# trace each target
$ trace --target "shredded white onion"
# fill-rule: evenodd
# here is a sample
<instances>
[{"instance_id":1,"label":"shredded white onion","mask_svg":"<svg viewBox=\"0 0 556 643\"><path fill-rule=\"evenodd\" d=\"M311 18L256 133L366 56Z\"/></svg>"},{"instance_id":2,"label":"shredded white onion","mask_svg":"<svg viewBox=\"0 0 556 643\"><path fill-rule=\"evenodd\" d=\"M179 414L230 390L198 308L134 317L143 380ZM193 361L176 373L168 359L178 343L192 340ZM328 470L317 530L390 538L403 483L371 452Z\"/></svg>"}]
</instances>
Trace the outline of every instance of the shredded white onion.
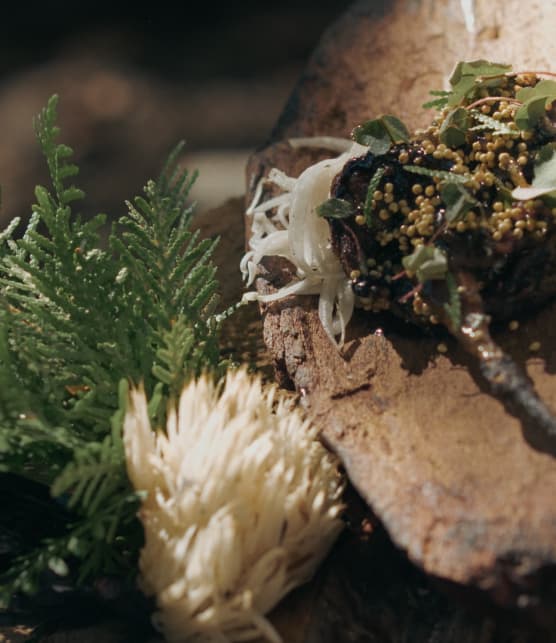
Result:
<instances>
[{"instance_id":1,"label":"shredded white onion","mask_svg":"<svg viewBox=\"0 0 556 643\"><path fill-rule=\"evenodd\" d=\"M293 294L319 294L319 317L324 329L332 341L339 346L344 343L346 326L352 315L354 304L354 296L348 279L331 247L329 226L326 221L317 215L316 208L330 197L330 189L333 178L338 174L349 159L367 152L365 147L344 139L329 137L290 139L289 143L294 147L310 146L341 152L339 156L321 161L309 167L296 179L275 168L257 185L254 198L246 212L252 219L249 249L241 261L240 267L248 286L252 284L256 276L257 264L266 256L283 256L295 265L299 280L289 284L270 295L258 295L257 300L263 302L272 302ZM274 184L283 191L280 195L261 202L264 183ZM254 300L253 293L248 293L244 300ZM274 214L268 215L270 210L275 210Z\"/></svg>"}]
</instances>

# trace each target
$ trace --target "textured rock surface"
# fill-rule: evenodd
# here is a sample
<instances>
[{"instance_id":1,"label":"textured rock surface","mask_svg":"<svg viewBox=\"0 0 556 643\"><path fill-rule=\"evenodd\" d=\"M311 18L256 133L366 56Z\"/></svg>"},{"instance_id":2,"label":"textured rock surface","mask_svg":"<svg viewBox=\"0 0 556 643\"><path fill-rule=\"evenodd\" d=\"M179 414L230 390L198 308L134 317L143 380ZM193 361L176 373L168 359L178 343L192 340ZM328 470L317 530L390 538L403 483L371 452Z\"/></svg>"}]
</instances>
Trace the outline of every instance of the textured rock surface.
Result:
<instances>
[{"instance_id":1,"label":"textured rock surface","mask_svg":"<svg viewBox=\"0 0 556 643\"><path fill-rule=\"evenodd\" d=\"M500 401L488 394L475 366L457 346L448 340L449 352L442 356L434 350L439 340L423 339L387 319L357 317L352 324L350 338L341 354L334 350L320 326L313 300L290 299L267 308L264 317L264 338L274 357L279 380L300 390L320 422L326 440L342 457L354 485L378 515L397 544L407 551L410 558L432 575L486 591L498 604L520 608L539 622L554 623L556 616L552 607L556 594L556 464L554 448L508 413ZM426 124L432 114L421 109L429 88L441 88L456 60L482 58L511 62L516 69L550 69L550 61L556 59L556 44L548 28L556 19L556 2L531 2L526 9L514 0L467 3L446 0L381 2L369 0L357 3L327 34L313 56L273 133L271 144L251 159L248 171L249 189L273 165L296 175L315 157L293 151L280 140L289 136L327 134L346 136L354 125L380 112L398 113L412 128ZM556 343L556 305L523 322L519 331L496 336L499 341L526 369L543 398L556 410ZM258 280L262 290L287 278L284 266L268 262L266 280ZM527 348L536 339L543 343L533 359ZM476 5L465 23L462 5Z\"/></svg>"}]
</instances>

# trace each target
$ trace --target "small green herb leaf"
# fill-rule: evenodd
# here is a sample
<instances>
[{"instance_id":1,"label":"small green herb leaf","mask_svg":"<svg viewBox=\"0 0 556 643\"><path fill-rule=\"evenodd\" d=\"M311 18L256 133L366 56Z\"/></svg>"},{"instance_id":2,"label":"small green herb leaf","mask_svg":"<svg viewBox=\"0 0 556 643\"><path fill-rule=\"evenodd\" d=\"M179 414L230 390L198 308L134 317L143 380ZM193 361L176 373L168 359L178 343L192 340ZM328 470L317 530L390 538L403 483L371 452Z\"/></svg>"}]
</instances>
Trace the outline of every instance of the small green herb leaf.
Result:
<instances>
[{"instance_id":1,"label":"small green herb leaf","mask_svg":"<svg viewBox=\"0 0 556 643\"><path fill-rule=\"evenodd\" d=\"M528 102L535 98L556 96L556 81L552 80L543 80L533 87L527 87L523 88L516 93L516 99L524 103Z\"/></svg>"},{"instance_id":2,"label":"small green herb leaf","mask_svg":"<svg viewBox=\"0 0 556 643\"><path fill-rule=\"evenodd\" d=\"M510 136L519 136L520 134L519 129L512 129L508 123L494 119L486 114L484 114L477 110L471 110L470 113L473 119L479 122L479 124L469 128L470 131L492 130L495 134Z\"/></svg>"},{"instance_id":3,"label":"small green herb leaf","mask_svg":"<svg viewBox=\"0 0 556 643\"><path fill-rule=\"evenodd\" d=\"M515 121L520 129L531 129L535 127L542 117L546 115L546 111L556 99L556 81L550 80L543 80L533 87L526 87L517 92L516 98L524 103L516 112Z\"/></svg>"},{"instance_id":4,"label":"small green herb leaf","mask_svg":"<svg viewBox=\"0 0 556 643\"><path fill-rule=\"evenodd\" d=\"M456 64L449 81L453 88L458 85L464 77L469 76L476 78L478 77L499 76L511 71L511 65L495 63L483 59L479 59L474 61L461 61Z\"/></svg>"},{"instance_id":5,"label":"small green herb leaf","mask_svg":"<svg viewBox=\"0 0 556 643\"><path fill-rule=\"evenodd\" d=\"M446 207L445 218L447 222L452 222L460 218L473 207L478 204L477 200L460 184L454 183L449 183L441 188L440 195Z\"/></svg>"},{"instance_id":6,"label":"small green herb leaf","mask_svg":"<svg viewBox=\"0 0 556 643\"><path fill-rule=\"evenodd\" d=\"M355 214L355 209L352 203L346 200L337 198L330 198L316 208L318 216L329 219L342 219L347 218Z\"/></svg>"},{"instance_id":7,"label":"small green herb leaf","mask_svg":"<svg viewBox=\"0 0 556 643\"><path fill-rule=\"evenodd\" d=\"M373 199L373 195L375 191L376 191L385 172L385 167L379 167L375 172L369 184L363 210L366 222L366 225L370 227L372 224L372 209L371 204Z\"/></svg>"},{"instance_id":8,"label":"small green herb leaf","mask_svg":"<svg viewBox=\"0 0 556 643\"><path fill-rule=\"evenodd\" d=\"M442 110L448 103L449 97L452 92L443 90L432 90L428 92L432 96L439 97L424 103L422 106L424 109L428 109L433 108L438 110Z\"/></svg>"},{"instance_id":9,"label":"small green herb leaf","mask_svg":"<svg viewBox=\"0 0 556 643\"><path fill-rule=\"evenodd\" d=\"M471 124L471 118L467 110L460 106L449 113L442 124L439 131L439 137L440 141L449 147L456 148L466 143L466 133Z\"/></svg>"},{"instance_id":10,"label":"small green herb leaf","mask_svg":"<svg viewBox=\"0 0 556 643\"><path fill-rule=\"evenodd\" d=\"M435 246L429 245L419 245L411 255L407 256L402 259L402 264L405 269L414 273L420 283L424 283L425 281L444 278L447 271L447 259L445 253Z\"/></svg>"},{"instance_id":11,"label":"small green herb leaf","mask_svg":"<svg viewBox=\"0 0 556 643\"><path fill-rule=\"evenodd\" d=\"M498 63L494 63L484 60L477 60L468 62L459 62L456 66L450 78L450 83L453 89L452 93L448 101L448 105L452 106L456 106L460 104L464 98L471 98L478 87L494 87L500 84L504 75L511 70L511 66Z\"/></svg>"},{"instance_id":12,"label":"small green herb leaf","mask_svg":"<svg viewBox=\"0 0 556 643\"><path fill-rule=\"evenodd\" d=\"M382 155L386 153L394 143L408 142L410 135L408 129L399 119L391 115L382 115L376 119L368 121L354 129L352 136L357 143L368 146L371 152L376 155Z\"/></svg>"},{"instance_id":13,"label":"small green herb leaf","mask_svg":"<svg viewBox=\"0 0 556 643\"><path fill-rule=\"evenodd\" d=\"M514 189L511 194L514 199L521 200L533 199L556 192L556 144L550 143L544 146L539 150L536 161L534 171L534 177L531 186L527 187L519 187Z\"/></svg>"},{"instance_id":14,"label":"small green herb leaf","mask_svg":"<svg viewBox=\"0 0 556 643\"><path fill-rule=\"evenodd\" d=\"M539 121L546 113L547 97L535 97L521 106L517 111L515 117L515 121L520 130L524 130L533 129Z\"/></svg>"},{"instance_id":15,"label":"small green herb leaf","mask_svg":"<svg viewBox=\"0 0 556 643\"><path fill-rule=\"evenodd\" d=\"M465 174L457 174L447 171L433 169L415 165L404 165L403 169L411 173L419 175L428 176L432 178L440 178L443 182L458 183L465 183L473 178L469 175Z\"/></svg>"}]
</instances>

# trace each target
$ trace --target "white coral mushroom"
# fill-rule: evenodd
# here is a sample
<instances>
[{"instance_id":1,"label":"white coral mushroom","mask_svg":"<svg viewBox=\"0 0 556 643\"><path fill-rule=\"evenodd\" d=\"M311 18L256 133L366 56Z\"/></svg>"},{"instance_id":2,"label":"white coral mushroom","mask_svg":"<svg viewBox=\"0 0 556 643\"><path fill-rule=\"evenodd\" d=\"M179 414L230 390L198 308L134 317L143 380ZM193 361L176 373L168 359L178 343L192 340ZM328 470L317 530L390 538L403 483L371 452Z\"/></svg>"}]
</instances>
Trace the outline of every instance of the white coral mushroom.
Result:
<instances>
[{"instance_id":1,"label":"white coral mushroom","mask_svg":"<svg viewBox=\"0 0 556 643\"><path fill-rule=\"evenodd\" d=\"M281 638L264 616L287 592L309 579L341 530L340 520L342 483L337 470L337 462L316 439L315 429L303 420L300 411L278 395L275 387L264 388L260 380L241 370L231 372L219 387L206 376L185 386L176 409L170 409L166 431L152 432L144 392L133 390L124 425L124 439L129 476L135 488L147 492L140 514L146 538L139 562L143 589L156 598L159 609L155 619L169 641L243 641L263 636L276 643Z\"/></svg>"}]
</instances>

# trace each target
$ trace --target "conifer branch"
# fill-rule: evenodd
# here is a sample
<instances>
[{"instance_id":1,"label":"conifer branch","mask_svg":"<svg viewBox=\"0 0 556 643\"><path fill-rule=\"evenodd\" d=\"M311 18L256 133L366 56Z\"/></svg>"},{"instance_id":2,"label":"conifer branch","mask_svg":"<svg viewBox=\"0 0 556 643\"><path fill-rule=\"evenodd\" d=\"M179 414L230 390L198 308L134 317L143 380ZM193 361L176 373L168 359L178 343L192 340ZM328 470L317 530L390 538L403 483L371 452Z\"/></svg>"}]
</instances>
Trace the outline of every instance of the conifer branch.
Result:
<instances>
[{"instance_id":1,"label":"conifer branch","mask_svg":"<svg viewBox=\"0 0 556 643\"><path fill-rule=\"evenodd\" d=\"M203 240L191 228L193 210L188 196L197 174L182 170L177 162L184 144L176 146L157 181L148 181L143 195L128 204L128 213L113 225L107 249L102 246L99 232L106 219L101 214L85 221L74 210L84 193L72 182L79 170L71 161L72 149L57 142L57 97L51 98L34 123L50 174L51 188L36 187L36 204L24 235L15 239L16 219L0 236L0 471L31 477L44 483L71 515L62 536L47 538L16 561L10 570L0 570L0 584L7 593L34 589L46 568L64 570L64 564L79 582L98 574L133 570L143 534L136 517L137 499L127 478L121 436L128 382L142 383L151 400L151 418L163 421L169 399L175 397L186 380L202 372L222 370L218 341L217 284L211 256L217 241Z\"/></svg>"}]
</instances>

